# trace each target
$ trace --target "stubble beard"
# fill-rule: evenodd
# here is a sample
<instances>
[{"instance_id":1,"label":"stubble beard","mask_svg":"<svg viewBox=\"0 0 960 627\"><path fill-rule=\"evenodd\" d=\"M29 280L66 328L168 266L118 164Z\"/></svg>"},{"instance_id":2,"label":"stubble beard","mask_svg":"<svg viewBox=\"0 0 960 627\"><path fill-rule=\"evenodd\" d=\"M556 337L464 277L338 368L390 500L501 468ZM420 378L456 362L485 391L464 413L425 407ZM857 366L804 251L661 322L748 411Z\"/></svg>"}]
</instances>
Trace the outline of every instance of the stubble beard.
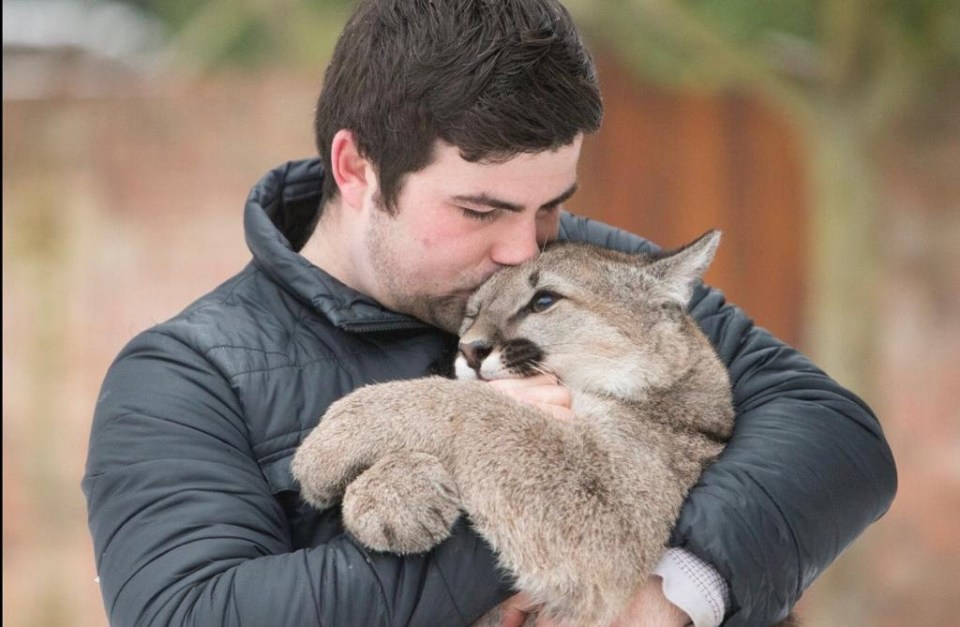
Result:
<instances>
[{"instance_id":1,"label":"stubble beard","mask_svg":"<svg viewBox=\"0 0 960 627\"><path fill-rule=\"evenodd\" d=\"M446 293L433 294L424 290L426 283L414 280L401 270L405 265L401 255L394 247L393 217L384 211L376 219L367 236L366 247L371 266L382 288L382 293L389 303L381 303L395 311L409 315L438 328L454 334L458 333L465 311L466 304L472 290L479 282L464 281L467 287Z\"/></svg>"}]
</instances>

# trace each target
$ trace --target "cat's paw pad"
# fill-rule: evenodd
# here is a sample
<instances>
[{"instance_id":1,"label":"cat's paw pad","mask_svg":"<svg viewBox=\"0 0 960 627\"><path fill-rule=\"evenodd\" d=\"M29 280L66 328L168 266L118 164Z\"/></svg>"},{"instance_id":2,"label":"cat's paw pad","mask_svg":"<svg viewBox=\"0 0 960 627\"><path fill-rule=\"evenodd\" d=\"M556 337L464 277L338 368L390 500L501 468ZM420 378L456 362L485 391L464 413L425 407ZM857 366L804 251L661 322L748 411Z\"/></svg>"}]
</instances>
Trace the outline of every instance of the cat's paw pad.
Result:
<instances>
[{"instance_id":1,"label":"cat's paw pad","mask_svg":"<svg viewBox=\"0 0 960 627\"><path fill-rule=\"evenodd\" d=\"M363 544L371 549L402 554L417 553L428 551L449 536L450 530L460 513L458 495L452 478L435 457L420 453L397 453L383 458L349 485L343 497L343 518L346 528Z\"/></svg>"}]
</instances>

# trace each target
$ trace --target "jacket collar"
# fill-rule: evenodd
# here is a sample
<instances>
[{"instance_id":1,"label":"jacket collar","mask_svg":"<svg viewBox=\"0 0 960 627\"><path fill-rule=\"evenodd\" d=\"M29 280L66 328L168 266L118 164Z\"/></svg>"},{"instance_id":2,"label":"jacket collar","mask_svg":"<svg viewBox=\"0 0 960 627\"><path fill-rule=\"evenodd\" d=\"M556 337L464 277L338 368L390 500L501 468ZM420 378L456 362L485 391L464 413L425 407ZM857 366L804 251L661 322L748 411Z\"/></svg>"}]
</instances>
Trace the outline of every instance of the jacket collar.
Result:
<instances>
[{"instance_id":1,"label":"jacket collar","mask_svg":"<svg viewBox=\"0 0 960 627\"><path fill-rule=\"evenodd\" d=\"M291 241L303 243L310 234L319 208L323 170L320 160L316 158L289 162L269 171L251 191L245 206L244 223L246 242L253 255L253 262L258 268L286 290L310 305L337 327L350 331L367 331L428 328L426 324L413 318L384 308L371 298L352 289L311 263L293 248Z\"/></svg>"}]
</instances>

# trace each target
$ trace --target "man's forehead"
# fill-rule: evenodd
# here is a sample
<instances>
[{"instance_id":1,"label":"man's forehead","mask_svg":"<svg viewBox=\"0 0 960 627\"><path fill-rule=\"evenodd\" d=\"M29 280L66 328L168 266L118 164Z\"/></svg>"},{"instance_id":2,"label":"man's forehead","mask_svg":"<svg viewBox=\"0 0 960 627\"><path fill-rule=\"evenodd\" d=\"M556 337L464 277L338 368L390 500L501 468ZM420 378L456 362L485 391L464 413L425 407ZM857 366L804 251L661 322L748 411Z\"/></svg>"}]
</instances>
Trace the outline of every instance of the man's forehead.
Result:
<instances>
[{"instance_id":1,"label":"man's forehead","mask_svg":"<svg viewBox=\"0 0 960 627\"><path fill-rule=\"evenodd\" d=\"M583 133L575 136L570 143L540 151L519 151L514 154L506 156L502 154L493 155L489 158L482 158L478 160L468 160L464 158L461 149L456 145L439 138L435 140L431 149L430 164L440 161L458 162L467 165L496 166L512 162L521 162L527 160L535 160L543 156L555 155L559 156L568 153L573 155L574 161L578 157L583 140Z\"/></svg>"},{"instance_id":2,"label":"man's forehead","mask_svg":"<svg viewBox=\"0 0 960 627\"><path fill-rule=\"evenodd\" d=\"M576 168L581 144L578 139L570 145L537 153L522 153L508 159L492 162L471 162L463 159L457 147L441 142L435 148L433 161L420 173L432 179L431 185L452 200L463 200L486 206L514 211L524 209L530 202L538 206L561 203L576 192Z\"/></svg>"}]
</instances>

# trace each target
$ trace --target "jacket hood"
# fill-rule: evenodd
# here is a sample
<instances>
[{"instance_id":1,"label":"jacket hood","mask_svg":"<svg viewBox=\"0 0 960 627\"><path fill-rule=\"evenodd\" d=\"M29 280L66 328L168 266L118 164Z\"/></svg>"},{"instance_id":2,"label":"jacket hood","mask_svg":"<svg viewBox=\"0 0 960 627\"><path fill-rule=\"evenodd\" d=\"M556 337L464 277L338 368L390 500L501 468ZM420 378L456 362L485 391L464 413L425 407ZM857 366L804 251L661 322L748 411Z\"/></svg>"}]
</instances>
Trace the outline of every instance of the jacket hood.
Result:
<instances>
[{"instance_id":1,"label":"jacket hood","mask_svg":"<svg viewBox=\"0 0 960 627\"><path fill-rule=\"evenodd\" d=\"M336 326L347 331L392 330L407 328L425 328L426 324L409 316L388 310L369 297L349 287L310 262L298 253L312 233L319 215L323 169L319 158L288 162L268 172L252 189L246 203L244 214L245 237L255 266L286 290L313 308Z\"/></svg>"}]
</instances>

